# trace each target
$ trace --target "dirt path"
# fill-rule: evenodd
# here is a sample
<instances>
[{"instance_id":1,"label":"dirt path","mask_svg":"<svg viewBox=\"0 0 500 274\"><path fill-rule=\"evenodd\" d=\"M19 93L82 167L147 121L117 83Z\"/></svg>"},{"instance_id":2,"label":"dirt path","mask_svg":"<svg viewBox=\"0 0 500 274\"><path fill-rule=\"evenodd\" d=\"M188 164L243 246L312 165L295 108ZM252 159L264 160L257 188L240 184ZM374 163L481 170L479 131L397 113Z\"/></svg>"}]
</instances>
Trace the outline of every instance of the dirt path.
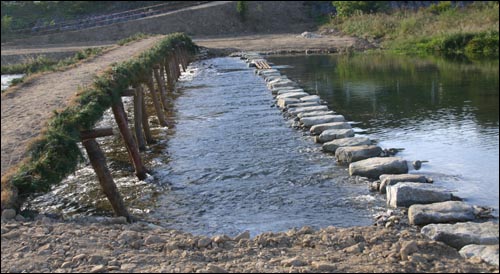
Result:
<instances>
[{"instance_id":1,"label":"dirt path","mask_svg":"<svg viewBox=\"0 0 500 274\"><path fill-rule=\"evenodd\" d=\"M64 108L80 87L89 86L93 80L93 76L115 62L122 62L148 49L163 36L156 36L120 47L111 50L103 55L65 71L50 73L34 78L13 91L1 95L1 171L2 177L7 169L19 162L24 156L28 142L39 135L41 130L52 115L54 110Z\"/></svg>"}]
</instances>

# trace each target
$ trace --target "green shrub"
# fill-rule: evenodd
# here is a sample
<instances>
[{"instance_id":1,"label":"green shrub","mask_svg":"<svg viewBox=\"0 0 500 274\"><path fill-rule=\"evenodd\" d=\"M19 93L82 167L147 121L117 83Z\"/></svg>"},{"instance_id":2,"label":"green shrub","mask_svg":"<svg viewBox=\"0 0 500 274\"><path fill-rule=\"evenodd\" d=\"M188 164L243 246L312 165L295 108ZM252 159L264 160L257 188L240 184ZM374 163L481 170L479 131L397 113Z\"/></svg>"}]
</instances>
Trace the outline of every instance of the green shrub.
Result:
<instances>
[{"instance_id":1,"label":"green shrub","mask_svg":"<svg viewBox=\"0 0 500 274\"><path fill-rule=\"evenodd\" d=\"M482 33L476 36L469 41L465 47L465 54L470 57L475 58L482 56L499 57L499 32L495 32L491 31L493 32Z\"/></svg>"},{"instance_id":2,"label":"green shrub","mask_svg":"<svg viewBox=\"0 0 500 274\"><path fill-rule=\"evenodd\" d=\"M373 13L387 10L388 5L386 1L333 1L332 3L336 8L338 16L343 17L349 17L355 14L360 14Z\"/></svg>"},{"instance_id":3,"label":"green shrub","mask_svg":"<svg viewBox=\"0 0 500 274\"><path fill-rule=\"evenodd\" d=\"M453 7L451 1L438 1L440 2L436 4L432 4L426 9L432 13L436 14L440 14L447 11L452 9Z\"/></svg>"},{"instance_id":4,"label":"green shrub","mask_svg":"<svg viewBox=\"0 0 500 274\"><path fill-rule=\"evenodd\" d=\"M248 9L248 5L247 1L237 1L237 7L236 5L237 12L239 15L242 21L245 21L247 17Z\"/></svg>"}]
</instances>

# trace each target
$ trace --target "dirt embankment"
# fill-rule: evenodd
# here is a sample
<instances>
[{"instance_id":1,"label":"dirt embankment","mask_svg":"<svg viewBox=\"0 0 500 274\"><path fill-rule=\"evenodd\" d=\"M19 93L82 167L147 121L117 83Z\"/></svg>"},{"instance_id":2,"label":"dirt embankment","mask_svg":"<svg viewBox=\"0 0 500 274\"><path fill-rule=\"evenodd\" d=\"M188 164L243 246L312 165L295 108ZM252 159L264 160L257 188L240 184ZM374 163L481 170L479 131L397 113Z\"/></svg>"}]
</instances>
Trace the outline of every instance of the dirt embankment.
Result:
<instances>
[{"instance_id":1,"label":"dirt embankment","mask_svg":"<svg viewBox=\"0 0 500 274\"><path fill-rule=\"evenodd\" d=\"M410 273L421 272L434 273L438 272L461 273L498 272L498 268L484 263L479 260L464 260L456 250L442 243L427 239L412 228L403 229L378 227L362 227L342 228L328 227L317 231L308 227L277 233L265 233L252 238L246 233L233 237L222 235L212 237L198 236L145 223L125 224L123 218L114 218L96 222L87 220L66 222L41 216L34 221L17 220L2 221L1 231L2 261L2 272L51 272L55 273L78 272L96 273L101 272L175 272L210 273L243 272L249 273L282 272L361 272L365 273L380 272L403 272Z\"/></svg>"}]
</instances>

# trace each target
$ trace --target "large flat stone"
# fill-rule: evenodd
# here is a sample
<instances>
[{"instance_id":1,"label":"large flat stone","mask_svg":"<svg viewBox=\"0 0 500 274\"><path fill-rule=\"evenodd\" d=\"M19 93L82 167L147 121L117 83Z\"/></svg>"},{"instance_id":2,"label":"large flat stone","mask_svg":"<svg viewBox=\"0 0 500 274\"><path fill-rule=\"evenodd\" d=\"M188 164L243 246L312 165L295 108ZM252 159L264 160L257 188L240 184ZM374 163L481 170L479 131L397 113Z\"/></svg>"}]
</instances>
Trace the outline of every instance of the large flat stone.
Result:
<instances>
[{"instance_id":1,"label":"large flat stone","mask_svg":"<svg viewBox=\"0 0 500 274\"><path fill-rule=\"evenodd\" d=\"M317 111L327 111L328 109L328 107L324 105L319 105L321 106L304 107L298 108L292 108L288 109L288 113L292 115L297 115L300 113L310 112Z\"/></svg>"},{"instance_id":2,"label":"large flat stone","mask_svg":"<svg viewBox=\"0 0 500 274\"><path fill-rule=\"evenodd\" d=\"M410 224L419 225L424 225L432 223L439 223L460 222L471 221L475 219L475 211L473 206L460 201L448 201L429 204L415 204L410 206L408 212L408 216Z\"/></svg>"},{"instance_id":3,"label":"large flat stone","mask_svg":"<svg viewBox=\"0 0 500 274\"><path fill-rule=\"evenodd\" d=\"M421 229L421 233L434 240L443 242L452 247L459 249L467 245L473 244L484 245L499 245L499 225L492 222L479 223L473 222L460 222L462 223L450 224L430 224L425 226Z\"/></svg>"},{"instance_id":4,"label":"large flat stone","mask_svg":"<svg viewBox=\"0 0 500 274\"><path fill-rule=\"evenodd\" d=\"M307 96L300 98L301 101L306 102L320 102L321 100L321 98L317 95L310 95L308 96Z\"/></svg>"},{"instance_id":5,"label":"large flat stone","mask_svg":"<svg viewBox=\"0 0 500 274\"><path fill-rule=\"evenodd\" d=\"M379 156L383 150L379 146L371 145L362 145L360 146L351 146L341 147L336 150L335 155L337 162L343 164L347 164L358 161L370 158Z\"/></svg>"},{"instance_id":6,"label":"large flat stone","mask_svg":"<svg viewBox=\"0 0 500 274\"><path fill-rule=\"evenodd\" d=\"M276 99L287 98L296 98L298 99L305 96L308 96L309 94L305 92L292 92L283 94L277 96Z\"/></svg>"},{"instance_id":7,"label":"large flat stone","mask_svg":"<svg viewBox=\"0 0 500 274\"><path fill-rule=\"evenodd\" d=\"M333 122L318 124L313 125L310 129L310 133L314 135L318 135L322 133L323 131L333 129L352 129L351 125L348 123L341 121L343 122Z\"/></svg>"},{"instance_id":8,"label":"large flat stone","mask_svg":"<svg viewBox=\"0 0 500 274\"><path fill-rule=\"evenodd\" d=\"M300 113L296 116L300 118L307 117L319 116L328 115L333 115L336 113L333 111L329 111L330 110L326 111L318 111L308 112Z\"/></svg>"},{"instance_id":9,"label":"large flat stone","mask_svg":"<svg viewBox=\"0 0 500 274\"><path fill-rule=\"evenodd\" d=\"M459 252L461 256L465 258L478 257L484 261L490 264L494 265L498 267L499 265L499 245L482 245L470 244L472 245L467 245L461 248Z\"/></svg>"},{"instance_id":10,"label":"large flat stone","mask_svg":"<svg viewBox=\"0 0 500 274\"><path fill-rule=\"evenodd\" d=\"M328 123L335 122L345 122L345 120L344 116L340 115L324 115L322 116L304 117L300 119L300 123L305 127L310 127L315 125Z\"/></svg>"},{"instance_id":11,"label":"large flat stone","mask_svg":"<svg viewBox=\"0 0 500 274\"><path fill-rule=\"evenodd\" d=\"M294 108L305 107L317 106L321 105L317 102L300 102L298 103L293 103L288 105L289 108Z\"/></svg>"},{"instance_id":12,"label":"large flat stone","mask_svg":"<svg viewBox=\"0 0 500 274\"><path fill-rule=\"evenodd\" d=\"M282 109L289 105L289 104L293 104L301 102L300 101L300 100L296 98L281 98L277 100L277 106Z\"/></svg>"},{"instance_id":13,"label":"large flat stone","mask_svg":"<svg viewBox=\"0 0 500 274\"><path fill-rule=\"evenodd\" d=\"M331 141L337 139L352 137L355 135L354 131L351 129L330 129L322 132L319 136L315 136L315 142L318 143L323 143Z\"/></svg>"},{"instance_id":14,"label":"large flat stone","mask_svg":"<svg viewBox=\"0 0 500 274\"><path fill-rule=\"evenodd\" d=\"M432 185L424 183L406 182L401 182L394 185L387 187L387 205L393 207L408 207L415 204L427 204L439 202L449 201L453 198L451 192L446 190L435 187Z\"/></svg>"},{"instance_id":15,"label":"large flat stone","mask_svg":"<svg viewBox=\"0 0 500 274\"><path fill-rule=\"evenodd\" d=\"M365 145L369 145L371 142L369 138L365 137L352 137L350 138L345 138L339 139L324 143L322 146L322 150L326 152L328 152L335 153L338 148L341 147L354 146ZM350 124L346 123L340 123L342 124L346 124L351 128ZM317 127L315 126L314 126L310 129L312 133L314 127ZM315 130L316 133L319 130ZM321 129L320 133L323 131ZM325 124L323 125L327 125L329 124ZM316 126L320 126L322 125L318 125ZM343 125L338 125L341 126Z\"/></svg>"},{"instance_id":16,"label":"large flat stone","mask_svg":"<svg viewBox=\"0 0 500 274\"><path fill-rule=\"evenodd\" d=\"M406 161L398 157L376 157L356 162L349 165L349 172L350 176L356 175L375 179L384 174L400 174L408 172L408 167Z\"/></svg>"},{"instance_id":17,"label":"large flat stone","mask_svg":"<svg viewBox=\"0 0 500 274\"><path fill-rule=\"evenodd\" d=\"M278 88L282 87L291 86L298 87L297 83L294 82L290 80L282 80L284 81L280 81L273 83L271 83L272 81L269 83L268 84L268 88L274 89L272 88Z\"/></svg>"},{"instance_id":18,"label":"large flat stone","mask_svg":"<svg viewBox=\"0 0 500 274\"><path fill-rule=\"evenodd\" d=\"M381 182L379 189L379 193L385 194L386 192L386 188L388 185L392 185L396 184L400 182L411 182L428 183L428 181L426 177L422 175L414 174L384 174L379 177Z\"/></svg>"},{"instance_id":19,"label":"large flat stone","mask_svg":"<svg viewBox=\"0 0 500 274\"><path fill-rule=\"evenodd\" d=\"M296 92L304 92L304 90L302 89L295 88L293 89L281 89L277 90L277 92L272 94L274 94L279 95L287 93ZM302 98L308 97L309 96L306 96Z\"/></svg>"}]
</instances>

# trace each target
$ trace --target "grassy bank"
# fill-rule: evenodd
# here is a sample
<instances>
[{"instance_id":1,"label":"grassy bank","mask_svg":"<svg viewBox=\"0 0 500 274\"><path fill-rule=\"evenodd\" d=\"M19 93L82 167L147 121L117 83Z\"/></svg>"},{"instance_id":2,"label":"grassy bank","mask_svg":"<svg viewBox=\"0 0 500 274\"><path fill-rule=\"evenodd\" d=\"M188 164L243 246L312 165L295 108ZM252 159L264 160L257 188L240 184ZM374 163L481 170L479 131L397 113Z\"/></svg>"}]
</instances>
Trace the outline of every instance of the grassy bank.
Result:
<instances>
[{"instance_id":1,"label":"grassy bank","mask_svg":"<svg viewBox=\"0 0 500 274\"><path fill-rule=\"evenodd\" d=\"M85 59L99 55L103 52L104 48L87 48L76 53L73 57L69 57L59 61L54 60L47 57L43 55L26 59L23 63L1 66L1 74L31 74L39 72L50 71L55 71L61 69Z\"/></svg>"},{"instance_id":2,"label":"grassy bank","mask_svg":"<svg viewBox=\"0 0 500 274\"><path fill-rule=\"evenodd\" d=\"M80 140L80 131L91 129L102 116L105 110L111 107L112 103L120 97L122 92L130 86L146 81L145 76L149 74L155 65L161 62L169 54L179 47L183 47L193 54L196 48L190 38L183 34L171 34L159 42L152 48L137 57L113 66L101 74L97 76L92 86L79 91L79 95L71 105L59 112L54 112L54 115L48 123L48 127L43 130L42 136L32 143L28 149L26 158L17 166L10 169L8 173L2 177L2 209L6 207L17 206L15 196L24 197L30 194L48 191L52 185L60 182L63 178L71 173L83 159L77 144Z\"/></svg>"},{"instance_id":3,"label":"grassy bank","mask_svg":"<svg viewBox=\"0 0 500 274\"><path fill-rule=\"evenodd\" d=\"M398 52L417 54L462 55L472 58L493 57L498 57L499 27L499 6L497 1L487 2L476 2L465 7L455 7L448 1L441 2L416 11L408 10L395 10L391 12L380 12L369 14L358 12L348 16L337 16L321 28L334 28L346 34L364 38L372 41L379 42L382 48Z\"/></svg>"}]
</instances>

